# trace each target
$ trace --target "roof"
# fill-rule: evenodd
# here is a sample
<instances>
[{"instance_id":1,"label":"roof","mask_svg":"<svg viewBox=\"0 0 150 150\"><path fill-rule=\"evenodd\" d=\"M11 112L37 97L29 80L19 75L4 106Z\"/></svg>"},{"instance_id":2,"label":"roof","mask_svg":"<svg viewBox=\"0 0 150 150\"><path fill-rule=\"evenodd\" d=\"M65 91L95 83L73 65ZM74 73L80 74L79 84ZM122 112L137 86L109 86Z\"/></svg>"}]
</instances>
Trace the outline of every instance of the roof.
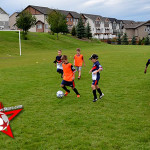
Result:
<instances>
[{"instance_id":1,"label":"roof","mask_svg":"<svg viewBox=\"0 0 150 150\"><path fill-rule=\"evenodd\" d=\"M4 11L0 6L0 14L7 14L7 15L9 14L5 12L7 11Z\"/></svg>"},{"instance_id":2,"label":"roof","mask_svg":"<svg viewBox=\"0 0 150 150\"><path fill-rule=\"evenodd\" d=\"M89 18L93 20L94 22L98 17L102 20L104 20L102 16L98 15L87 14L83 14L84 16Z\"/></svg>"},{"instance_id":3,"label":"roof","mask_svg":"<svg viewBox=\"0 0 150 150\"><path fill-rule=\"evenodd\" d=\"M47 14L46 15L52 12L54 9L51 9L47 7L36 6L30 5L27 7L31 7L37 10L43 14Z\"/></svg>"},{"instance_id":4,"label":"roof","mask_svg":"<svg viewBox=\"0 0 150 150\"><path fill-rule=\"evenodd\" d=\"M150 25L150 21L146 21L148 22L136 22L133 24L129 24L124 26L124 28L129 29L135 29L143 25L146 25L144 26L149 25Z\"/></svg>"},{"instance_id":5,"label":"roof","mask_svg":"<svg viewBox=\"0 0 150 150\"><path fill-rule=\"evenodd\" d=\"M132 20L123 20L121 21L125 24L134 24L136 22Z\"/></svg>"},{"instance_id":6,"label":"roof","mask_svg":"<svg viewBox=\"0 0 150 150\"><path fill-rule=\"evenodd\" d=\"M9 18L16 13L17 15L21 12L14 12L13 14L9 16Z\"/></svg>"}]
</instances>

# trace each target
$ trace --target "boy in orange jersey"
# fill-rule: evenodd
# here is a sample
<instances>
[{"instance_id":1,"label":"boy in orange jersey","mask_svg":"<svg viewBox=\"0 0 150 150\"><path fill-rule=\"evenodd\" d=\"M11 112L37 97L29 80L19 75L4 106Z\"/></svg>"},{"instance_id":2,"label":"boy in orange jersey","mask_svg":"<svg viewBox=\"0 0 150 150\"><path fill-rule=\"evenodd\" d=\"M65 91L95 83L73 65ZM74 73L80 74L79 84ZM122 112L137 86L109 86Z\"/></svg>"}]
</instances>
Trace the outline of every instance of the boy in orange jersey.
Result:
<instances>
[{"instance_id":1,"label":"boy in orange jersey","mask_svg":"<svg viewBox=\"0 0 150 150\"><path fill-rule=\"evenodd\" d=\"M78 73L78 79L82 78L81 77L81 72L82 64L84 61L84 65L85 67L85 62L82 54L80 54L80 48L77 48L76 52L77 50L77 53L74 57L74 66L76 66Z\"/></svg>"},{"instance_id":2,"label":"boy in orange jersey","mask_svg":"<svg viewBox=\"0 0 150 150\"><path fill-rule=\"evenodd\" d=\"M76 90L74 81L75 77L75 71L76 71L74 67L73 67L71 63L68 62L66 54L65 56L64 54L61 58L61 59L63 63L62 65L63 69L63 80L61 84L61 86L66 92L65 91L65 96L66 96L70 93L70 89L69 91L66 87L67 86L73 87L72 88L76 94L78 98L79 96L80 98L80 93L79 95L77 88Z\"/></svg>"}]
</instances>

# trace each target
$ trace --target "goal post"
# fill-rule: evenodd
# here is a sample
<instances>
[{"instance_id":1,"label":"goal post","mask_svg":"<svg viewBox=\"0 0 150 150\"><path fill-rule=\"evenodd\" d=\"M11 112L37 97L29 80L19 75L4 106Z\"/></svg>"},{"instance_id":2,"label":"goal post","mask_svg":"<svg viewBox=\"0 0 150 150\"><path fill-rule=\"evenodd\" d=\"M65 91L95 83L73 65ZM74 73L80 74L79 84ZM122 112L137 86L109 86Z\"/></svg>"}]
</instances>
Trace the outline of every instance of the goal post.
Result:
<instances>
[{"instance_id":1,"label":"goal post","mask_svg":"<svg viewBox=\"0 0 150 150\"><path fill-rule=\"evenodd\" d=\"M14 32L12 31L19 32L19 44L20 56L22 55L21 52L21 41L20 30L0 30L1 31L7 31Z\"/></svg>"}]
</instances>

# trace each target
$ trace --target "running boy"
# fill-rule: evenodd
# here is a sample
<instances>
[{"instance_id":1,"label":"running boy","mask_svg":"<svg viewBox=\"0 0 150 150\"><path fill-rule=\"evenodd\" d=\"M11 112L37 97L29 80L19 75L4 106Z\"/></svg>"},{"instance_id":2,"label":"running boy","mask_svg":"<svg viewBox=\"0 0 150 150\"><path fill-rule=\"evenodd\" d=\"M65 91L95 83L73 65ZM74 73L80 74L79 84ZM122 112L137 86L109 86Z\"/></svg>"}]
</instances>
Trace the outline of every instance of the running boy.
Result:
<instances>
[{"instance_id":1,"label":"running boy","mask_svg":"<svg viewBox=\"0 0 150 150\"><path fill-rule=\"evenodd\" d=\"M55 67L57 62L57 72L61 74L61 78L63 74L63 73L62 60L61 62L62 52L61 50L58 50L58 56L56 56L56 58L54 62L52 63L55 63Z\"/></svg>"},{"instance_id":2,"label":"running boy","mask_svg":"<svg viewBox=\"0 0 150 150\"><path fill-rule=\"evenodd\" d=\"M149 59L146 64L145 70L144 73L146 74L148 66L150 63L150 59Z\"/></svg>"},{"instance_id":3,"label":"running boy","mask_svg":"<svg viewBox=\"0 0 150 150\"><path fill-rule=\"evenodd\" d=\"M100 71L104 70L103 69L98 60L98 55L94 54L88 59L91 60L92 60L93 64L93 66L89 73L92 73L92 80L93 80L92 84L91 88L92 87L94 98L93 102L96 102L97 100L96 89L100 95L99 99L100 98L101 99L104 95L101 91L98 85L98 83L100 79Z\"/></svg>"},{"instance_id":4,"label":"running boy","mask_svg":"<svg viewBox=\"0 0 150 150\"><path fill-rule=\"evenodd\" d=\"M78 98L79 96L80 98L80 93L79 95L77 88L76 90L74 81L75 77L75 71L76 71L74 67L73 67L71 63L68 62L66 54L65 56L64 54L61 58L61 59L63 63L62 65L63 69L63 80L61 84L61 86L66 92L65 91L65 96L67 96L70 92L71 91L67 89L66 86L70 86L76 94Z\"/></svg>"},{"instance_id":5,"label":"running boy","mask_svg":"<svg viewBox=\"0 0 150 150\"><path fill-rule=\"evenodd\" d=\"M78 73L78 79L82 78L81 77L81 72L82 64L84 61L84 65L85 67L85 62L82 54L80 54L80 48L77 48L76 52L77 50L77 53L74 57L74 66L76 66Z\"/></svg>"}]
</instances>

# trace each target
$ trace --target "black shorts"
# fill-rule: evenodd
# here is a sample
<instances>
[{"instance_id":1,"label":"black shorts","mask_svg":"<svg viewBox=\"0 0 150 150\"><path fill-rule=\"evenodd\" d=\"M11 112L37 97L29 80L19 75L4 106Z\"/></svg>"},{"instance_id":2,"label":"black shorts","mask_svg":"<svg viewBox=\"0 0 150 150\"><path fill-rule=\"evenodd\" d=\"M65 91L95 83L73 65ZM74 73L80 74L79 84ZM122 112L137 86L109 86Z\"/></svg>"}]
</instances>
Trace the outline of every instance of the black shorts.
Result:
<instances>
[{"instance_id":1,"label":"black shorts","mask_svg":"<svg viewBox=\"0 0 150 150\"><path fill-rule=\"evenodd\" d=\"M63 74L63 70L61 69L57 69L57 72Z\"/></svg>"},{"instance_id":2,"label":"black shorts","mask_svg":"<svg viewBox=\"0 0 150 150\"><path fill-rule=\"evenodd\" d=\"M73 87L74 89L75 85L74 81L71 81L71 82L63 80L61 84L67 86Z\"/></svg>"}]
</instances>

